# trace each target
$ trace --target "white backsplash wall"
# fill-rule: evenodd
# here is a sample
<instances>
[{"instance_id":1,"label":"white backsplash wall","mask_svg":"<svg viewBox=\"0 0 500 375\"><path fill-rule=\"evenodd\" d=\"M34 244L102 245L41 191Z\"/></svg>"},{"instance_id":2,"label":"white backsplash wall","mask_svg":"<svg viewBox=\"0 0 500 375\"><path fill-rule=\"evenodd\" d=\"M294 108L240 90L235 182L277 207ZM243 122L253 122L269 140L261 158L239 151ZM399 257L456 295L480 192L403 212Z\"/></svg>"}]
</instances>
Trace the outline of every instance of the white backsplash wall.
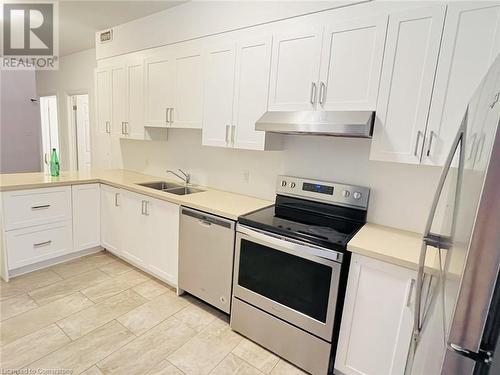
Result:
<instances>
[{"instance_id":1,"label":"white backsplash wall","mask_svg":"<svg viewBox=\"0 0 500 375\"><path fill-rule=\"evenodd\" d=\"M368 161L370 140L309 136L284 136L284 144L283 151L250 151L201 146L201 130L169 130L168 142L120 140L122 161L113 163L124 168L158 176L167 176L165 170L181 168L191 173L193 183L271 200L274 200L276 175L285 174L371 187L371 196L369 204L368 221L380 224L418 232L423 231L427 215L441 169L434 167Z\"/></svg>"}]
</instances>

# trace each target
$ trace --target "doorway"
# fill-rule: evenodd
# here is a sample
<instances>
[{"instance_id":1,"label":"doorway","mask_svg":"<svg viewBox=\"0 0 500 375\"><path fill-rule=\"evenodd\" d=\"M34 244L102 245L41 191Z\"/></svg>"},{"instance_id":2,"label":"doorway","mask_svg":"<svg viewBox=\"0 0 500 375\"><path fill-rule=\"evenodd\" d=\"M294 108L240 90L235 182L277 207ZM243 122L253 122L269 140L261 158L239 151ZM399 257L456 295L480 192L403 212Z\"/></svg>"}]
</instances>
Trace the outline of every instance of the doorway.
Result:
<instances>
[{"instance_id":1,"label":"doorway","mask_svg":"<svg viewBox=\"0 0 500 375\"><path fill-rule=\"evenodd\" d=\"M40 97L41 126L42 140L42 151L43 169L45 173L49 173L50 169L50 159L52 150L56 149L57 154L60 155L59 140L58 114L57 97L54 95L50 96L44 96Z\"/></svg>"},{"instance_id":2,"label":"doorway","mask_svg":"<svg viewBox=\"0 0 500 375\"><path fill-rule=\"evenodd\" d=\"M90 130L89 107L89 94L78 94L76 95L71 95L69 98L71 109L71 114L72 128L74 131L75 136L74 141L76 153L76 168L81 171L90 169L91 165L91 153Z\"/></svg>"}]
</instances>

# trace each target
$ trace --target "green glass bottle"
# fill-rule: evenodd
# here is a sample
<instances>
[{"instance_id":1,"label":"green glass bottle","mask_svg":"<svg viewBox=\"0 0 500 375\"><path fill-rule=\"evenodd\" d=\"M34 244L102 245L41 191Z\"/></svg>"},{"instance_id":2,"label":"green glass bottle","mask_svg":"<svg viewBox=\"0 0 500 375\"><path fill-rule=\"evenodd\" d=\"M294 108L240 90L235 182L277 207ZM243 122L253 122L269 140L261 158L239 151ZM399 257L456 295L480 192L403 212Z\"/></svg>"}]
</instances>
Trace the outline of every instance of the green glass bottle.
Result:
<instances>
[{"instance_id":1,"label":"green glass bottle","mask_svg":"<svg viewBox=\"0 0 500 375\"><path fill-rule=\"evenodd\" d=\"M54 147L52 150L50 164L50 168L51 176L59 176L60 169L59 162L56 150Z\"/></svg>"}]
</instances>

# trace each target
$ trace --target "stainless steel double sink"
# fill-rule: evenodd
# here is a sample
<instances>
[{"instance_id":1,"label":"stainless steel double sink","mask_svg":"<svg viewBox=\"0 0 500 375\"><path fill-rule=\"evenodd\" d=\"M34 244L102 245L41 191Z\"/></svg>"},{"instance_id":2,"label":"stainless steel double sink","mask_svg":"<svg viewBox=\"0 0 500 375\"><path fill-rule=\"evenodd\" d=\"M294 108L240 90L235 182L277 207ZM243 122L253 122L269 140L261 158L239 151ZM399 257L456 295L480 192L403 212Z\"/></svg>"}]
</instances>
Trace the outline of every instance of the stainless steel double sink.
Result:
<instances>
[{"instance_id":1,"label":"stainless steel double sink","mask_svg":"<svg viewBox=\"0 0 500 375\"><path fill-rule=\"evenodd\" d=\"M169 182L161 181L157 181L153 182L141 183L136 184L145 187L178 195L187 195L191 194L206 191L201 189L200 189Z\"/></svg>"}]
</instances>

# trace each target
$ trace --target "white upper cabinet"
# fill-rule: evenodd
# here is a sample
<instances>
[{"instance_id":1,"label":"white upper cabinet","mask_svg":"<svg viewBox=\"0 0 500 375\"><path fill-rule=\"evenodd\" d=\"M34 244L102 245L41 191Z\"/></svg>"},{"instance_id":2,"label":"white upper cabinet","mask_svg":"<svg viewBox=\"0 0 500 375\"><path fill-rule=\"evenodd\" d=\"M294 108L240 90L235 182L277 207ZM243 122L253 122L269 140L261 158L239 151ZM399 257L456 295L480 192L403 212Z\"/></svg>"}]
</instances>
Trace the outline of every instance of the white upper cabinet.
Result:
<instances>
[{"instance_id":1,"label":"white upper cabinet","mask_svg":"<svg viewBox=\"0 0 500 375\"><path fill-rule=\"evenodd\" d=\"M404 373L411 337L413 325L413 317L415 285L417 273L414 271L359 255L354 253L350 267L334 369L345 375L398 375Z\"/></svg>"},{"instance_id":2,"label":"white upper cabinet","mask_svg":"<svg viewBox=\"0 0 500 375\"><path fill-rule=\"evenodd\" d=\"M327 28L324 37L318 98L320 109L329 110L375 110L378 92L381 68L382 64L387 25L387 15L357 19L333 25Z\"/></svg>"},{"instance_id":3,"label":"white upper cabinet","mask_svg":"<svg viewBox=\"0 0 500 375\"><path fill-rule=\"evenodd\" d=\"M500 4L489 2L461 2L449 2L447 12L432 101L426 138L426 143L422 161L427 164L436 165L443 165L463 116L471 96L500 50Z\"/></svg>"},{"instance_id":4,"label":"white upper cabinet","mask_svg":"<svg viewBox=\"0 0 500 375\"><path fill-rule=\"evenodd\" d=\"M276 35L273 38L272 61L270 80L269 111L308 110L315 110L318 91L318 83L320 68L323 28L313 28L305 30Z\"/></svg>"},{"instance_id":5,"label":"white upper cabinet","mask_svg":"<svg viewBox=\"0 0 500 375\"><path fill-rule=\"evenodd\" d=\"M127 75L125 66L116 66L111 68L111 117L112 121L111 126L111 134L116 135L123 135L124 122L126 122L127 116L127 83L126 79Z\"/></svg>"},{"instance_id":6,"label":"white upper cabinet","mask_svg":"<svg viewBox=\"0 0 500 375\"><path fill-rule=\"evenodd\" d=\"M171 110L174 106L174 67L173 58L170 54L146 59L144 64L145 76L145 125L155 127L168 127L170 122Z\"/></svg>"},{"instance_id":7,"label":"white upper cabinet","mask_svg":"<svg viewBox=\"0 0 500 375\"><path fill-rule=\"evenodd\" d=\"M225 147L230 144L230 130L232 122L235 61L235 44L215 46L206 50L205 55L205 95L203 115L202 145Z\"/></svg>"},{"instance_id":8,"label":"white upper cabinet","mask_svg":"<svg viewBox=\"0 0 500 375\"><path fill-rule=\"evenodd\" d=\"M142 62L138 62L136 63L131 63L126 65L126 110L127 116L125 121L122 125L122 135L128 138L139 139L144 139L144 68Z\"/></svg>"},{"instance_id":9,"label":"white upper cabinet","mask_svg":"<svg viewBox=\"0 0 500 375\"><path fill-rule=\"evenodd\" d=\"M233 111L233 121L231 129L231 138L233 143L233 147L243 149L251 149L262 150L265 146L265 132L255 130L255 123L267 110L267 103L269 91L269 76L271 60L272 37L265 37L258 39L248 40L237 45L234 98Z\"/></svg>"},{"instance_id":10,"label":"white upper cabinet","mask_svg":"<svg viewBox=\"0 0 500 375\"><path fill-rule=\"evenodd\" d=\"M423 8L412 9L390 14L377 108L377 114L375 122L371 150L370 159L374 160L404 162L416 164L420 163L435 74L446 7L442 4Z\"/></svg>"},{"instance_id":11,"label":"white upper cabinet","mask_svg":"<svg viewBox=\"0 0 500 375\"><path fill-rule=\"evenodd\" d=\"M202 128L204 75L203 74L203 56L199 49L181 47L174 52L175 56L174 61L174 73L175 87L174 102L169 126L176 128Z\"/></svg>"},{"instance_id":12,"label":"white upper cabinet","mask_svg":"<svg viewBox=\"0 0 500 375\"><path fill-rule=\"evenodd\" d=\"M96 110L97 132L102 133L109 134L111 130L111 81L109 69L106 68L102 69L95 69L96 103Z\"/></svg>"}]
</instances>

